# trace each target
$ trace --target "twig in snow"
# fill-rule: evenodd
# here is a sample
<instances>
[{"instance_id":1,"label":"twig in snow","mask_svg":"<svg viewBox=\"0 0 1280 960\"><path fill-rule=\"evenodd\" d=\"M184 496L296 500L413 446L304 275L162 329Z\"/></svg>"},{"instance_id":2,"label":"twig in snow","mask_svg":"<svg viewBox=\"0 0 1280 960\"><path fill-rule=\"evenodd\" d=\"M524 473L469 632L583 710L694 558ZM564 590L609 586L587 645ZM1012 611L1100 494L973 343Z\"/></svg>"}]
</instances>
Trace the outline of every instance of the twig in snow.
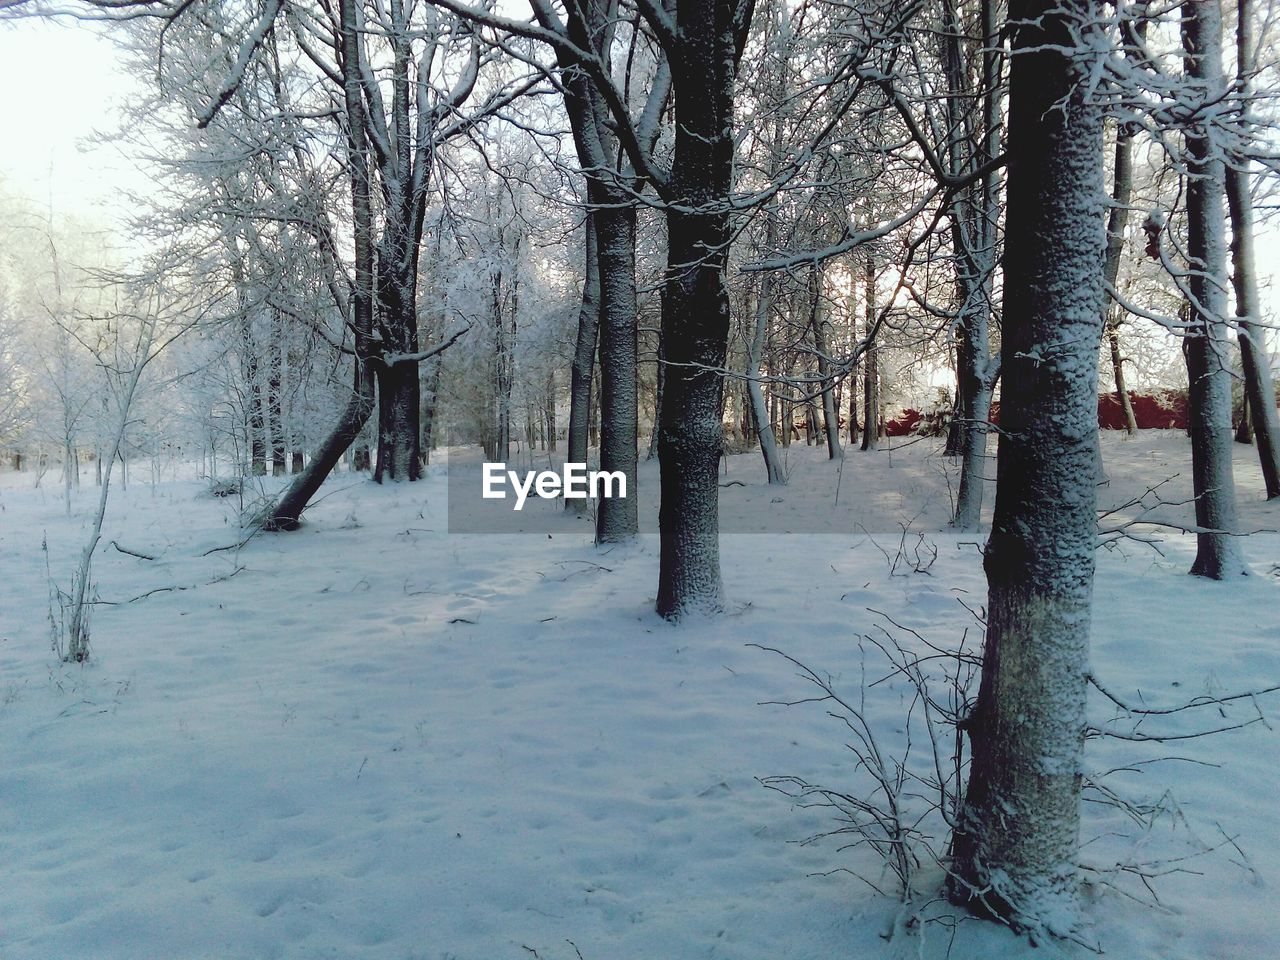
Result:
<instances>
[{"instance_id":1,"label":"twig in snow","mask_svg":"<svg viewBox=\"0 0 1280 960\"><path fill-rule=\"evenodd\" d=\"M124 554L132 556L142 560L153 561L157 560L157 557L127 548L121 546L115 539L110 541L110 545L118 551Z\"/></svg>"}]
</instances>

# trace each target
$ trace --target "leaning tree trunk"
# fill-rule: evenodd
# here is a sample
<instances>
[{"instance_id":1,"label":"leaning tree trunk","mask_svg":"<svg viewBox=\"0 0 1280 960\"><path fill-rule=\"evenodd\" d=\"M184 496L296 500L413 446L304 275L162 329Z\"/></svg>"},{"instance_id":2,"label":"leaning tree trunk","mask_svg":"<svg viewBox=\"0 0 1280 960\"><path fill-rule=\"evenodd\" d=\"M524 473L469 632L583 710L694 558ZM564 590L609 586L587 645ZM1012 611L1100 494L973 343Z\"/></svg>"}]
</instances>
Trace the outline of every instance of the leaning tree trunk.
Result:
<instances>
[{"instance_id":1,"label":"leaning tree trunk","mask_svg":"<svg viewBox=\"0 0 1280 960\"><path fill-rule=\"evenodd\" d=\"M968 782L954 835L950 898L1025 930L1068 933L1076 918L1078 833L1089 633L1096 538L1095 447L1097 435L1096 382L1102 322L1102 110L1090 97L1088 51L1102 46L1084 24L1104 16L1101 0L1065 0L1051 9L1033 0L1011 0L1012 39L1008 131L1009 164L1004 272L1002 363L1003 386L995 515L984 558L989 588L988 621L980 690L974 708L962 724L973 748Z\"/></svg>"},{"instance_id":2,"label":"leaning tree trunk","mask_svg":"<svg viewBox=\"0 0 1280 960\"><path fill-rule=\"evenodd\" d=\"M1232 230L1233 281L1236 297L1236 311L1249 420L1252 426L1268 499L1280 497L1280 418L1277 414L1270 358L1266 345L1255 263L1252 199L1249 187L1249 159L1236 155L1226 171L1226 187ZM1245 117L1248 118L1248 99L1255 60L1251 0L1238 0L1237 35L1237 58L1241 88L1246 97Z\"/></svg>"},{"instance_id":3,"label":"leaning tree trunk","mask_svg":"<svg viewBox=\"0 0 1280 960\"><path fill-rule=\"evenodd\" d=\"M1119 324L1110 318L1107 323L1106 333L1108 341L1116 390L1125 420L1126 435L1132 436L1136 434L1138 427L1131 399L1127 390L1119 333Z\"/></svg>"},{"instance_id":4,"label":"leaning tree trunk","mask_svg":"<svg viewBox=\"0 0 1280 960\"><path fill-rule=\"evenodd\" d=\"M670 185L673 202L667 209L668 261L661 327L667 368L660 417L660 565L656 612L670 620L699 611L715 611L722 607L718 522L718 467L724 442L720 413L730 314L725 272L731 236L729 215L734 153L734 89L741 46L750 18L750 3L727 0L677 0L675 19L679 48L671 58L675 107L675 142Z\"/></svg>"},{"instance_id":5,"label":"leaning tree trunk","mask_svg":"<svg viewBox=\"0 0 1280 960\"><path fill-rule=\"evenodd\" d=\"M1224 166L1208 130L1199 122L1187 134L1187 254L1189 270L1190 321L1182 344L1189 377L1189 420L1192 442L1193 490L1196 498L1197 552L1191 573L1216 580L1246 573L1240 544L1236 536L1236 501L1232 465L1231 376L1227 330L1225 222L1222 199L1225 189ZM1225 95L1221 42L1221 12L1219 0L1207 0L1182 7L1182 29L1188 76L1208 98Z\"/></svg>"},{"instance_id":6,"label":"leaning tree trunk","mask_svg":"<svg viewBox=\"0 0 1280 960\"><path fill-rule=\"evenodd\" d=\"M356 0L340 0L341 47L345 66L343 83L348 123L348 162L352 202L355 266L351 302L355 347L354 387L340 420L302 473L296 476L279 500L256 518L256 523L266 530L293 530L299 528L301 513L347 449L360 435L373 410L375 402L373 373L368 360L369 340L373 315L373 268L369 162L360 80L355 68L358 61L360 40L357 27Z\"/></svg>"}]
</instances>

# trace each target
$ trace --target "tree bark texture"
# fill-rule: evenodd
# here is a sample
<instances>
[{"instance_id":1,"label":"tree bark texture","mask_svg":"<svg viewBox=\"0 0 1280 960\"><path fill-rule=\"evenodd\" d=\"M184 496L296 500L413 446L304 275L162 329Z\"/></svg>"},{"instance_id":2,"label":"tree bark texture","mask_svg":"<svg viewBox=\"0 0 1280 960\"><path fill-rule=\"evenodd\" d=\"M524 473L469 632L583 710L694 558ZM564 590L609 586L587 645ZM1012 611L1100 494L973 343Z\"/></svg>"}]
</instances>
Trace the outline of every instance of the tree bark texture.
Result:
<instances>
[{"instance_id":1,"label":"tree bark texture","mask_svg":"<svg viewBox=\"0 0 1280 960\"><path fill-rule=\"evenodd\" d=\"M1008 169L1002 351L1003 385L995 512L984 561L989 585L988 621L979 697L963 724L973 750L968 783L953 842L953 868L948 890L953 900L1027 930L1068 933L1077 919L1079 811L1090 619L1096 536L1095 447L1097 435L1097 366L1101 332L1103 224L1102 110L1086 99L1090 37L1081 38L1082 25L1103 16L1104 4L1095 0L1068 0L1059 4L1012 0L1010 14L1012 52L1008 128Z\"/></svg>"},{"instance_id":2,"label":"tree bark texture","mask_svg":"<svg viewBox=\"0 0 1280 960\"><path fill-rule=\"evenodd\" d=\"M1254 223L1248 159L1234 156L1226 171L1227 196L1232 232L1231 253L1239 339L1248 409L1268 499L1280 498L1280 425L1271 370L1271 359L1267 349L1258 288L1254 242ZM1251 0L1237 0L1237 61L1242 92L1248 97L1256 59ZM1246 105L1246 122L1250 114Z\"/></svg>"},{"instance_id":3,"label":"tree bark texture","mask_svg":"<svg viewBox=\"0 0 1280 960\"><path fill-rule=\"evenodd\" d=\"M1232 466L1231 367L1227 327L1225 220L1222 200L1225 190L1225 167L1208 130L1198 123L1187 134L1187 236L1189 323L1182 345L1189 376L1189 425L1191 430L1193 491L1196 497L1197 553L1191 573L1213 579L1224 579L1246 573L1237 531L1236 499ZM1188 77L1205 98L1225 94L1222 58L1221 0L1205 0L1182 7L1182 30Z\"/></svg>"},{"instance_id":4,"label":"tree bark texture","mask_svg":"<svg viewBox=\"0 0 1280 960\"><path fill-rule=\"evenodd\" d=\"M718 467L724 441L720 413L730 313L725 274L730 237L729 206L733 175L734 88L741 47L750 18L750 6L727 0L676 0L677 49L670 51L675 101L675 140L671 179L672 205L667 209L668 257L662 324L666 369L659 438L661 487L659 583L656 610L671 620L699 611L717 611L722 605L718 521Z\"/></svg>"}]
</instances>

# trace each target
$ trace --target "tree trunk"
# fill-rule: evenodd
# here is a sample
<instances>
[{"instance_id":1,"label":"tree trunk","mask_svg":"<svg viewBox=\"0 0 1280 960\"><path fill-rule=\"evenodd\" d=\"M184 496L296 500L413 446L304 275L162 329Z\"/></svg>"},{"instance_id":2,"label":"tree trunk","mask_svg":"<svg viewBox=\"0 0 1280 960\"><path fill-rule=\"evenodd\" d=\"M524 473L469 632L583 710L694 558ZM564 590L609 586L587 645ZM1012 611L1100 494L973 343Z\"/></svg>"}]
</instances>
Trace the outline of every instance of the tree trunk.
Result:
<instances>
[{"instance_id":1,"label":"tree trunk","mask_svg":"<svg viewBox=\"0 0 1280 960\"><path fill-rule=\"evenodd\" d=\"M567 462L586 463L588 457L591 410L592 384L600 318L600 290L594 213L588 211L585 218L584 237L584 281L578 322L576 346L571 368L570 409ZM565 508L581 514L589 507L587 499L565 499Z\"/></svg>"},{"instance_id":2,"label":"tree trunk","mask_svg":"<svg viewBox=\"0 0 1280 960\"><path fill-rule=\"evenodd\" d=\"M635 209L631 206L599 206L594 210L600 289L599 357L601 372L600 399L601 438L600 469L609 472L621 472L626 478L626 497L601 498L596 504L596 543L613 543L626 541L638 533L636 477L638 451L637 309L635 279Z\"/></svg>"},{"instance_id":3,"label":"tree trunk","mask_svg":"<svg viewBox=\"0 0 1280 960\"><path fill-rule=\"evenodd\" d=\"M402 361L391 365L380 363L377 367L379 421L377 465L374 478L377 483L385 479L398 480L417 480L421 478L420 418L420 388L417 362Z\"/></svg>"},{"instance_id":4,"label":"tree trunk","mask_svg":"<svg viewBox=\"0 0 1280 960\"><path fill-rule=\"evenodd\" d=\"M1193 488L1196 498L1197 552L1192 574L1223 580L1247 572L1236 532L1236 501L1232 467L1231 379L1227 330L1225 222L1222 200L1225 189L1224 166L1206 128L1198 126L1187 132L1187 254L1189 266L1190 319L1183 346L1189 377L1189 422L1192 438ZM1222 57L1221 9L1219 0L1207 0L1182 7L1182 30L1188 77L1210 98L1226 94Z\"/></svg>"},{"instance_id":5,"label":"tree trunk","mask_svg":"<svg viewBox=\"0 0 1280 960\"><path fill-rule=\"evenodd\" d=\"M250 473L254 476L261 476L266 474L266 424L264 396L257 346L253 334L251 317L246 313L242 318L242 340L246 355L245 359L246 397L247 408L246 417L247 448L249 452Z\"/></svg>"},{"instance_id":6,"label":"tree trunk","mask_svg":"<svg viewBox=\"0 0 1280 960\"><path fill-rule=\"evenodd\" d=\"M992 389L984 383L979 382L970 396L969 414L964 425L960 483L957 495L955 515L951 524L959 531L977 531L980 527L988 460L987 445L988 427L992 398Z\"/></svg>"},{"instance_id":7,"label":"tree trunk","mask_svg":"<svg viewBox=\"0 0 1280 960\"><path fill-rule=\"evenodd\" d=\"M1254 443L1254 432L1252 426L1252 419L1247 389L1242 384L1239 393L1239 413L1235 420L1235 429L1234 438L1237 443L1248 445ZM1233 388L1233 405L1235 391Z\"/></svg>"},{"instance_id":8,"label":"tree trunk","mask_svg":"<svg viewBox=\"0 0 1280 960\"><path fill-rule=\"evenodd\" d=\"M1132 436L1136 435L1138 427L1131 399L1128 393L1123 368L1123 359L1120 346L1118 324L1108 323L1107 330L1114 379L1118 399L1121 405L1125 421L1125 427L1127 435Z\"/></svg>"},{"instance_id":9,"label":"tree trunk","mask_svg":"<svg viewBox=\"0 0 1280 960\"><path fill-rule=\"evenodd\" d=\"M1075 34L1105 13L1099 0L1068 0L1050 9L1032 0L1013 0L1008 135L1008 175L1002 353L1003 389L995 514L984 560L989 586L988 621L980 690L975 706L963 723L973 749L968 782L953 840L952 899L1026 930L1066 934L1077 917L1079 812L1090 611L1096 540L1095 448L1097 435L1097 366L1102 324L1102 111L1088 97L1090 37Z\"/></svg>"},{"instance_id":10,"label":"tree trunk","mask_svg":"<svg viewBox=\"0 0 1280 960\"><path fill-rule=\"evenodd\" d=\"M777 450L776 441L760 379L760 366L768 331L772 292L772 276L766 271L760 275L760 287L757 301L753 336L749 346L747 387L750 405L751 418L757 434L769 484L785 484L786 478Z\"/></svg>"},{"instance_id":11,"label":"tree trunk","mask_svg":"<svg viewBox=\"0 0 1280 960\"><path fill-rule=\"evenodd\" d=\"M1107 226L1107 240L1104 263L1104 280L1109 290L1114 290L1117 286L1132 198L1133 174L1132 147L1133 131L1129 124L1121 122L1117 129L1114 149L1113 182ZM1118 398L1124 414L1126 431L1129 436L1135 435L1137 430L1136 420L1125 382L1119 337L1123 309L1108 292L1103 305L1105 327L1110 349L1113 374ZM1138 19L1133 24L1134 40L1141 40L1146 34L1146 20Z\"/></svg>"},{"instance_id":12,"label":"tree trunk","mask_svg":"<svg viewBox=\"0 0 1280 960\"><path fill-rule=\"evenodd\" d=\"M866 451L877 449L879 443L881 420L880 411L881 407L877 349L873 339L868 345L863 357L864 423L861 450ZM867 337L871 336L876 320L876 298L874 261L868 254L864 268L865 314Z\"/></svg>"},{"instance_id":13,"label":"tree trunk","mask_svg":"<svg viewBox=\"0 0 1280 960\"><path fill-rule=\"evenodd\" d=\"M1129 221L1129 205L1133 197L1133 134L1126 123L1116 130L1115 165L1111 190L1111 210L1107 217L1107 249L1102 271L1108 289L1114 289L1120 274L1120 258L1124 251L1124 233ZM1106 323L1107 340L1111 348L1111 369L1116 383L1116 397L1124 411L1125 431L1131 436L1138 432L1138 426L1124 381L1124 358L1120 356L1120 304L1116 303L1106 304L1112 298L1109 292L1102 308Z\"/></svg>"},{"instance_id":14,"label":"tree trunk","mask_svg":"<svg viewBox=\"0 0 1280 960\"><path fill-rule=\"evenodd\" d=\"M422 427L421 451L424 464L429 463L431 451L436 448L438 441L436 433L436 422L439 386L443 361L443 357L437 356L431 360L431 369L425 380L425 385L421 388L422 396L422 413L421 417Z\"/></svg>"},{"instance_id":15,"label":"tree trunk","mask_svg":"<svg viewBox=\"0 0 1280 960\"><path fill-rule=\"evenodd\" d=\"M553 452L557 450L557 413L556 406L557 398L555 372L551 369L547 375L544 404L544 424L547 449Z\"/></svg>"},{"instance_id":16,"label":"tree trunk","mask_svg":"<svg viewBox=\"0 0 1280 960\"><path fill-rule=\"evenodd\" d=\"M356 0L339 0L340 31L347 127L348 164L352 202L355 266L351 300L352 320L355 341L354 386L340 420L302 473L295 478L278 501L256 518L256 522L265 530L293 530L299 527L302 512L344 453L360 435L374 408L374 376L367 358L373 319L373 259L368 145L366 139L362 95L357 70L360 38L357 26ZM367 469L367 448L363 449L365 465L359 465L361 450L356 451L357 469Z\"/></svg>"},{"instance_id":17,"label":"tree trunk","mask_svg":"<svg viewBox=\"0 0 1280 960\"><path fill-rule=\"evenodd\" d=\"M992 362L989 338L997 232L999 179L992 170L979 181L957 194L952 204L951 231L956 257L956 281L958 302L957 391L952 427L948 432L948 448L961 453L961 474L953 526L961 530L976 530L980 524L987 468L988 420L998 365ZM983 36L980 95L975 93L966 62L962 28L954 5L946 4L947 34L945 58L949 92L947 115L952 129L947 154L953 175L964 174L995 159L1000 146L1000 75L998 53L999 40L993 0L984 0L980 7ZM970 98L981 96L981 123L976 125L962 98Z\"/></svg>"},{"instance_id":18,"label":"tree trunk","mask_svg":"<svg viewBox=\"0 0 1280 960\"><path fill-rule=\"evenodd\" d=\"M416 258L410 248L407 210L388 210L380 246L376 276L379 323L383 347L389 358L377 362L375 368L378 390L378 446L374 478L376 482L405 480L415 481L421 478L419 362L415 359L402 359L396 355L414 355L419 349L416 308Z\"/></svg>"},{"instance_id":19,"label":"tree trunk","mask_svg":"<svg viewBox=\"0 0 1280 960\"><path fill-rule=\"evenodd\" d=\"M1255 265L1253 214L1248 159L1236 156L1226 170L1226 187L1232 230L1231 249L1239 340L1248 406L1268 499L1280 498L1280 418L1277 414L1270 356L1267 350ZM1247 121L1250 87L1256 61L1251 0L1238 0L1237 35L1237 57L1240 85L1245 98Z\"/></svg>"},{"instance_id":20,"label":"tree trunk","mask_svg":"<svg viewBox=\"0 0 1280 960\"><path fill-rule=\"evenodd\" d=\"M651 460L658 456L659 421L666 375L664 353L660 334L657 352L657 361L655 375L655 389L654 420L652 426L648 451L646 459Z\"/></svg>"},{"instance_id":21,"label":"tree trunk","mask_svg":"<svg viewBox=\"0 0 1280 960\"><path fill-rule=\"evenodd\" d=\"M750 19L750 5L726 0L677 0L675 16L680 48L671 56L675 102L675 141L671 177L672 205L667 208L668 259L661 333L668 366L660 417L660 564L656 612L669 619L722 608L718 521L718 467L724 441L720 412L730 315L725 272L730 241L729 202L732 188L734 148L734 89L741 42Z\"/></svg>"},{"instance_id":22,"label":"tree trunk","mask_svg":"<svg viewBox=\"0 0 1280 960\"><path fill-rule=\"evenodd\" d=\"M849 398L848 411L848 436L850 446L857 446L860 441L858 402L859 390L859 378L856 365L849 373L847 384ZM857 282L850 282L847 300L847 320L849 328L848 334L851 346L856 345L858 341L856 299ZM851 278L853 275L853 264L849 268Z\"/></svg>"},{"instance_id":23,"label":"tree trunk","mask_svg":"<svg viewBox=\"0 0 1280 960\"><path fill-rule=\"evenodd\" d=\"M952 457L961 456L964 449L964 425L970 418L967 408L966 390L962 380L967 364L962 354L964 348L962 342L957 342L955 353L956 375L956 385L951 420L948 426L946 443L944 449L944 456Z\"/></svg>"},{"instance_id":24,"label":"tree trunk","mask_svg":"<svg viewBox=\"0 0 1280 960\"><path fill-rule=\"evenodd\" d=\"M282 395L283 363L283 343L284 329L283 318L279 311L273 310L268 379L268 425L270 437L272 476L281 476L285 474L286 462L286 446L283 424L283 399Z\"/></svg>"},{"instance_id":25,"label":"tree trunk","mask_svg":"<svg viewBox=\"0 0 1280 960\"><path fill-rule=\"evenodd\" d=\"M830 363L828 359L827 323L822 304L822 274L815 263L811 268L809 281L811 302L810 319L815 342L815 349L818 355L817 361L821 385L824 430L830 459L840 459L844 456L839 434L838 413L833 382L830 378Z\"/></svg>"}]
</instances>

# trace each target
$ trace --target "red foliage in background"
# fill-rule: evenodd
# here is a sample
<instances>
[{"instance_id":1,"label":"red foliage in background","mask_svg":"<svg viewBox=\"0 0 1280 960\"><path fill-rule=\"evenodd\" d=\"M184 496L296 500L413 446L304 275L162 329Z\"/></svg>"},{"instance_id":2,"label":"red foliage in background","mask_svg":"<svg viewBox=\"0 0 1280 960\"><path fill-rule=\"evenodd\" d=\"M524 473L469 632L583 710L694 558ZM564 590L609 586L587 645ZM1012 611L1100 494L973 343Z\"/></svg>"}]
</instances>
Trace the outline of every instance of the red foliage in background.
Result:
<instances>
[{"instance_id":1,"label":"red foliage in background","mask_svg":"<svg viewBox=\"0 0 1280 960\"><path fill-rule=\"evenodd\" d=\"M1185 391L1167 390L1150 394L1128 393L1138 427L1142 429L1185 429L1187 425L1187 397ZM1101 429L1125 429L1124 415L1117 393L1100 394L1098 402L1098 420ZM914 435L926 415L920 411L909 407L896 417L885 421L885 431L888 436L899 437ZM992 404L991 421L994 425L999 423L999 401Z\"/></svg>"},{"instance_id":2,"label":"red foliage in background","mask_svg":"<svg viewBox=\"0 0 1280 960\"><path fill-rule=\"evenodd\" d=\"M1166 390L1155 394L1140 394L1129 390L1129 397L1138 427L1142 429L1185 429L1187 425L1187 396L1185 391ZM1123 410L1117 393L1113 392L1099 396L1099 426L1104 429L1126 429Z\"/></svg>"}]
</instances>

